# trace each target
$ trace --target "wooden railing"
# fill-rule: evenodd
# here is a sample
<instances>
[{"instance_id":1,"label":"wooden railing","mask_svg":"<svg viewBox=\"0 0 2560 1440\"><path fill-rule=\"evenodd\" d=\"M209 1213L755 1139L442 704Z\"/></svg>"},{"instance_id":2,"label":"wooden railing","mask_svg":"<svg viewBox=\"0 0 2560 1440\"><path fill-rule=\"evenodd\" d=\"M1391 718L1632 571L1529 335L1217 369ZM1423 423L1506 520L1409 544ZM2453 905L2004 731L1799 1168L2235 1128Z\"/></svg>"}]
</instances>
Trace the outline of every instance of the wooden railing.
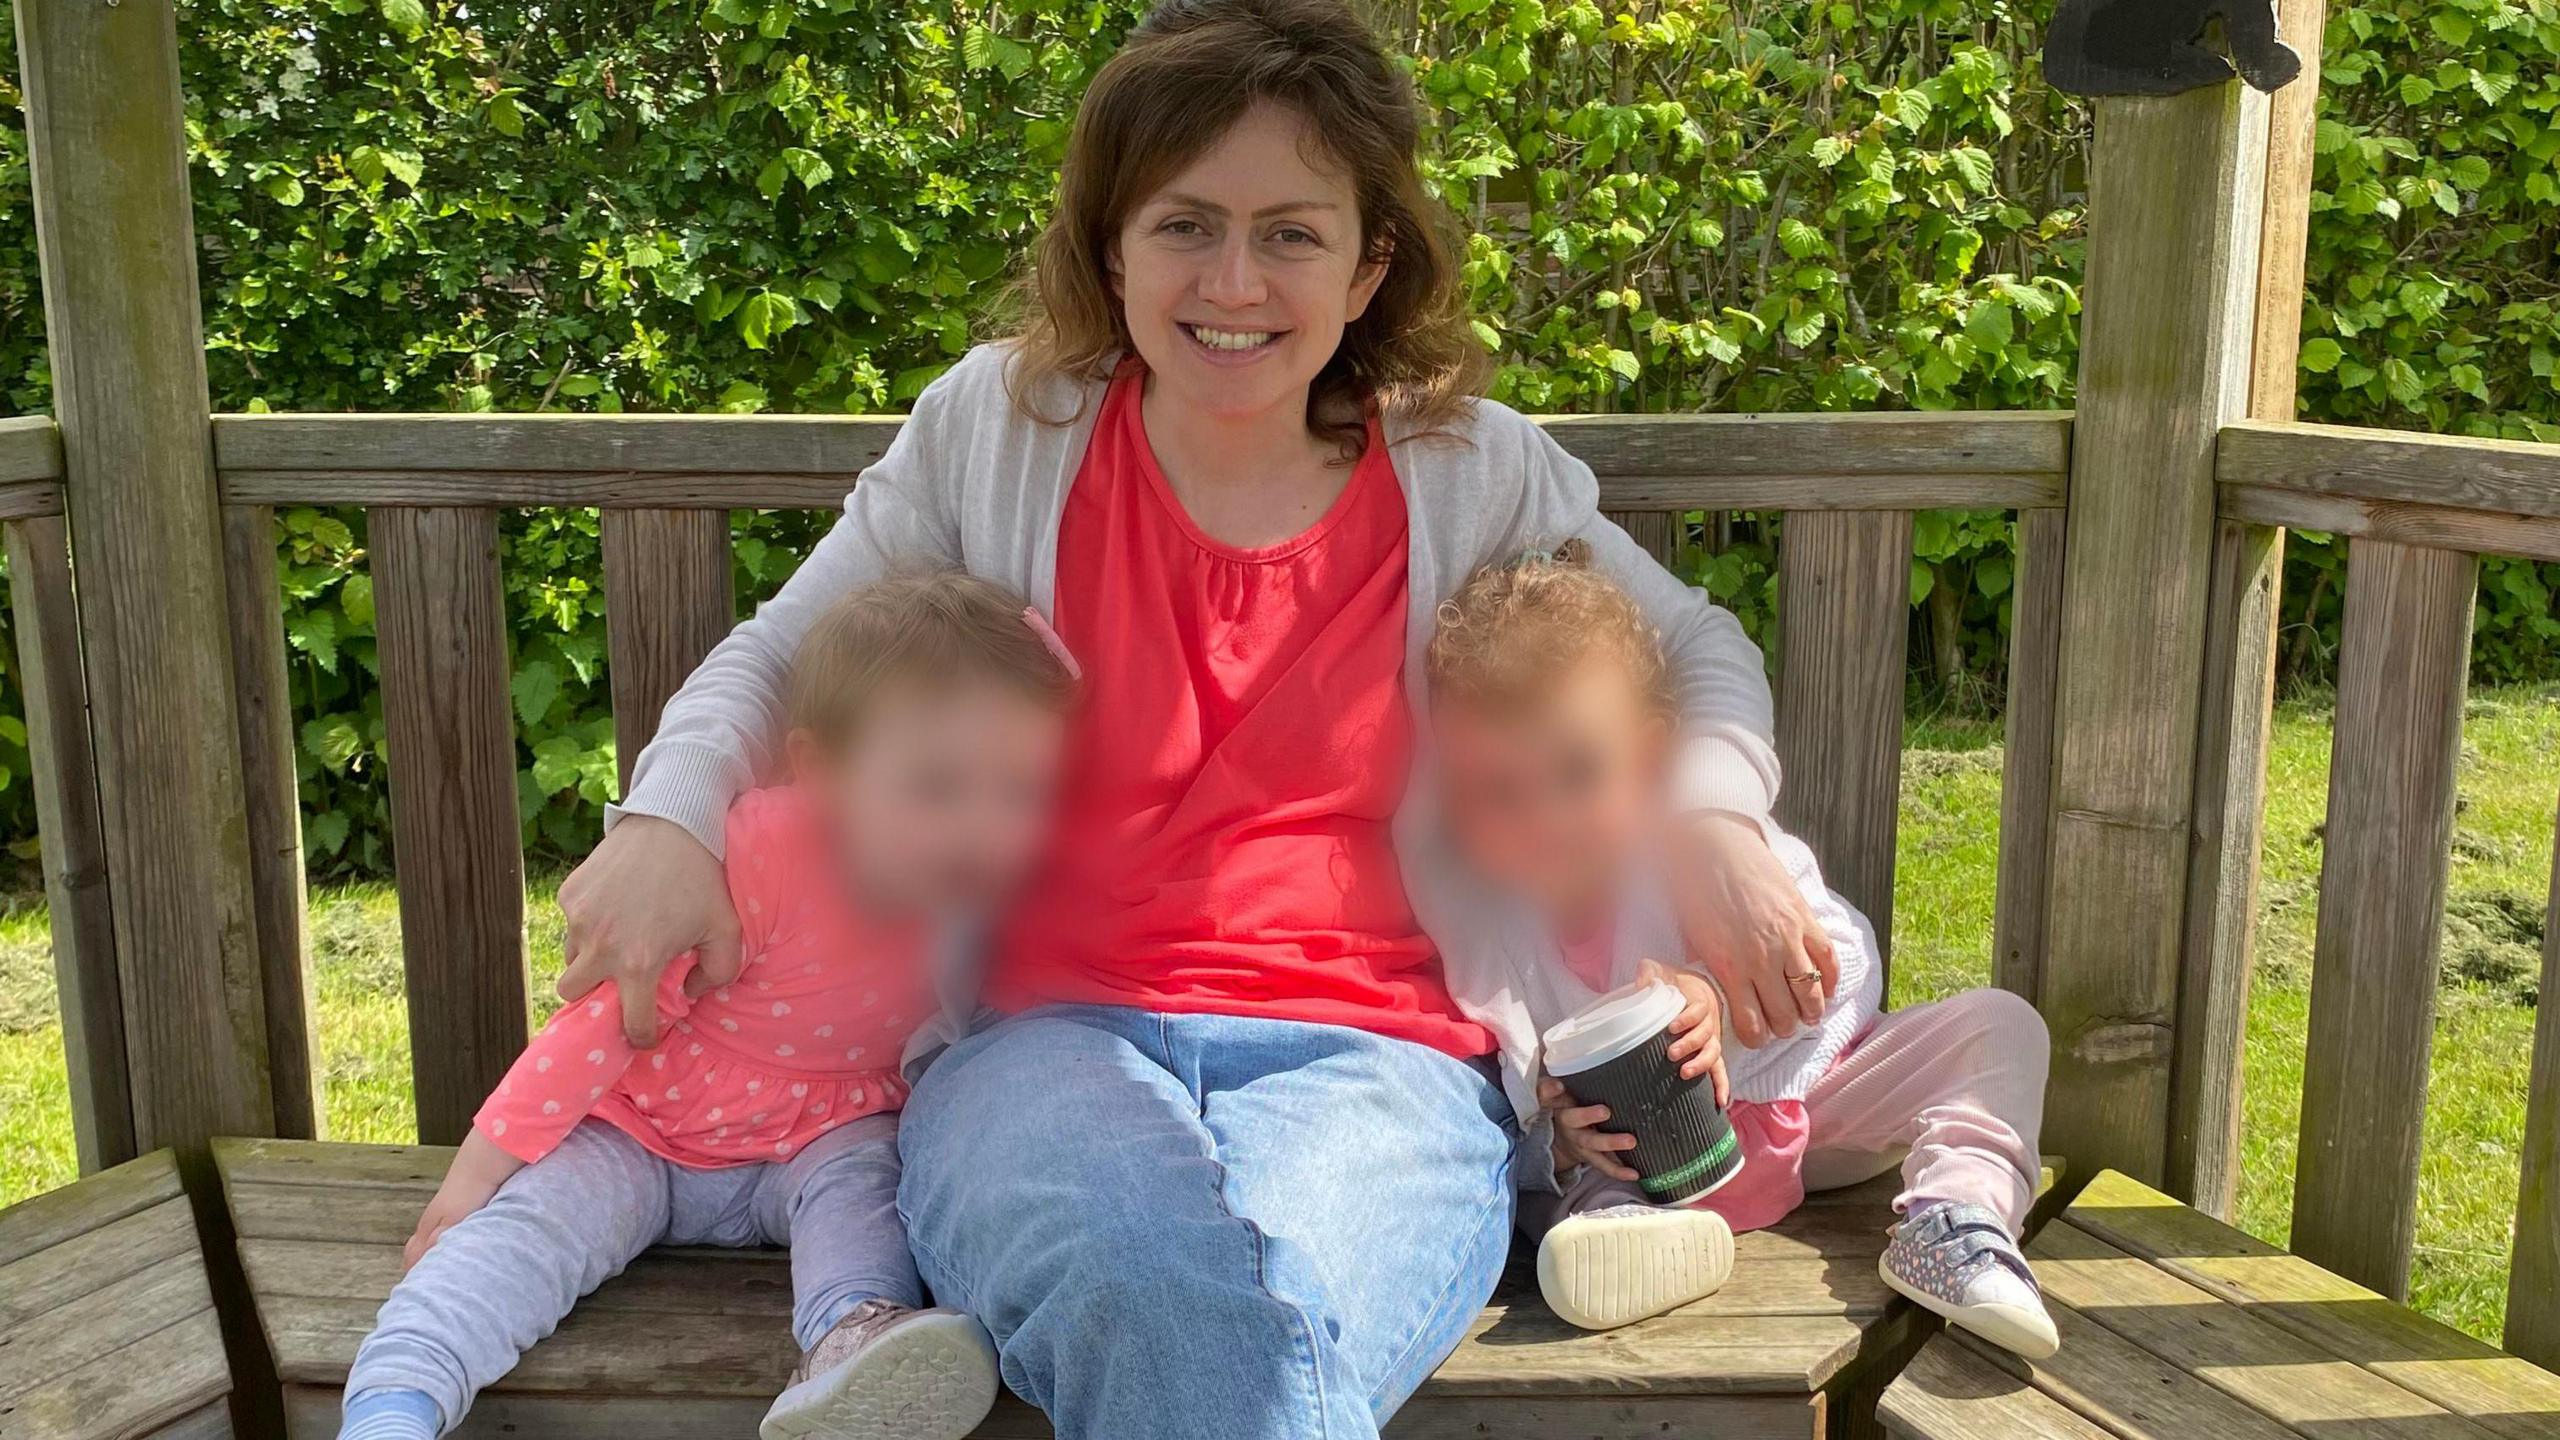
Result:
<instances>
[{"instance_id":1,"label":"wooden railing","mask_svg":"<svg viewBox=\"0 0 2560 1440\"><path fill-rule=\"evenodd\" d=\"M556 417L260 415L217 417L212 430L228 524L259 531L274 504L359 505L369 508L396 862L399 874L421 1134L451 1140L523 1041L522 879L496 534L500 508L600 505L617 746L627 771L675 688L732 623L727 511L831 507L896 433L896 419L801 417ZM2049 602L2068 464L2068 414L1556 418L1550 432L1601 475L1603 504L1668 556L1684 511L1782 511L1778 748L1789 768L1784 817L1824 850L1836 884L1889 932L1903 719L1912 513L1923 508L2022 509L2030 515L2022 611ZM2002 872L2003 974L2023 987L2034 968L2044 747L2033 727L2049 712L2054 662L2051 627L2028 623L2012 667L2013 711L2028 720L2012 753L2011 834ZM285 835L259 822L261 856Z\"/></svg>"},{"instance_id":2,"label":"wooden railing","mask_svg":"<svg viewBox=\"0 0 2560 1440\"><path fill-rule=\"evenodd\" d=\"M732 624L728 511L831 507L896 433L896 420L852 418L356 416L216 417L214 422L263 957L262 987L281 1131L311 1133L309 1041L301 994L301 865L271 535L272 505L356 505L368 510L420 1135L450 1141L526 1038L522 870L497 529L502 508L601 506L616 737L626 766L695 662ZM2274 611L2273 525L2317 527L2351 536L2345 632L2303 1112L2294 1243L2308 1257L2394 1296L2406 1289L2475 562L2482 552L2560 560L2560 448L2277 424L2238 424L2221 432L2217 465L2221 533L2211 590L2187 939L2169 1031L2174 1153L2206 1208L2227 1209L2236 1156ZM1890 932L1903 722L1912 515L1926 509L2008 509L2019 514L1994 960L1998 983L2047 1001L2046 976L2103 961L2045 953L2045 915L2053 887L2107 887L2107 875L2048 876L2065 515L2073 420L2066 414L1552 418L1543 424L1600 475L1602 506L1667 559L1696 511L1781 512L1777 743L1788 770L1782 816L1822 852L1833 883ZM0 514L8 533L84 1164L117 1156L127 1062L109 920L97 888L98 820L51 423L0 421ZM2510 1311L2510 1344L2527 1355L2560 1350L2560 1025L2546 1008L2537 1031ZM2546 950L2546 986L2560 974L2557 939Z\"/></svg>"}]
</instances>

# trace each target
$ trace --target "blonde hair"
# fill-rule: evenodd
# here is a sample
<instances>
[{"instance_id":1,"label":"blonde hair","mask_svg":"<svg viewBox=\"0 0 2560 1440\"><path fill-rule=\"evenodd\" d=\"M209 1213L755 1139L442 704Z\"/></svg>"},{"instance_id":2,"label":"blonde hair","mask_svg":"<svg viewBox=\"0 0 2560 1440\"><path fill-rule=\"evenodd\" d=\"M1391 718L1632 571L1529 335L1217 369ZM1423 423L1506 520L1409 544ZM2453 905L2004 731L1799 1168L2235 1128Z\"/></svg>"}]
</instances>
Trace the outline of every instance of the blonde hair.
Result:
<instances>
[{"instance_id":1,"label":"blonde hair","mask_svg":"<svg viewBox=\"0 0 2560 1440\"><path fill-rule=\"evenodd\" d=\"M1558 676L1591 658L1607 659L1621 666L1651 708L1668 717L1678 709L1658 634L1629 594L1594 567L1587 543L1573 540L1553 553L1536 552L1511 563L1482 568L1437 609L1435 633L1427 654L1427 673L1435 694L1497 706L1516 705L1547 693Z\"/></svg>"},{"instance_id":2,"label":"blonde hair","mask_svg":"<svg viewBox=\"0 0 2560 1440\"><path fill-rule=\"evenodd\" d=\"M904 684L952 685L966 680L990 680L1010 687L1038 703L1061 711L1073 702L1078 681L1023 599L1002 585L956 571L896 575L856 589L835 603L810 629L796 652L785 690L789 722L832 744L852 735L883 689Z\"/></svg>"},{"instance_id":3,"label":"blonde hair","mask_svg":"<svg viewBox=\"0 0 2560 1440\"><path fill-rule=\"evenodd\" d=\"M1011 387L1018 406L1059 380L1103 380L1133 344L1109 274L1108 250L1131 213L1230 130L1255 103L1274 103L1301 117L1318 152L1349 178L1356 192L1363 259L1386 266L1379 288L1310 387L1309 427L1355 455L1366 435L1366 410L1373 405L1437 430L1452 422L1481 385L1489 364L1463 313L1453 216L1426 191L1417 158L1422 114L1411 77L1387 57L1374 30L1343 0L1161 0L1089 84L1071 130L1054 211L1037 246ZM1059 424L1075 416L1037 416Z\"/></svg>"}]
</instances>

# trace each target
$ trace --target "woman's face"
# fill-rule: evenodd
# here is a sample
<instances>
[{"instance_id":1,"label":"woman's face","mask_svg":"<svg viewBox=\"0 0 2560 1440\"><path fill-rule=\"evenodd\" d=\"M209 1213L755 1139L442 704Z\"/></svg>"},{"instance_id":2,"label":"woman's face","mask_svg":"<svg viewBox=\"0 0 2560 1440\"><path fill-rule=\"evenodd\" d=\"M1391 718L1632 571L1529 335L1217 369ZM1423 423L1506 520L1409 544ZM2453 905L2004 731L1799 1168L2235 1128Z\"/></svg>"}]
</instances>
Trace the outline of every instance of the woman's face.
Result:
<instances>
[{"instance_id":1,"label":"woman's face","mask_svg":"<svg viewBox=\"0 0 2560 1440\"><path fill-rule=\"evenodd\" d=\"M1363 313L1384 274L1385 265L1365 263L1356 201L1350 178L1325 167L1300 116L1275 105L1255 105L1212 147L1132 212L1112 247L1111 269L1133 344L1153 374L1157 398L1217 417L1244 418L1284 406L1302 409L1311 382L1336 352L1345 327Z\"/></svg>"}]
</instances>

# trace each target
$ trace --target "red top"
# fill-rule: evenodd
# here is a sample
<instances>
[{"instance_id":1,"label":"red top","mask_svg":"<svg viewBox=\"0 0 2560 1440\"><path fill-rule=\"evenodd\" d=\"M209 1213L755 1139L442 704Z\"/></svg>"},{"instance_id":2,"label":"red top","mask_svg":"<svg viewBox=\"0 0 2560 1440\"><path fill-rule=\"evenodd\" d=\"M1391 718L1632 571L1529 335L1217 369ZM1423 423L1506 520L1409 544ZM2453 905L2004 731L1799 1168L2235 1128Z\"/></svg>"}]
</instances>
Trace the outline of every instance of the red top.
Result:
<instances>
[{"instance_id":1,"label":"red top","mask_svg":"<svg viewBox=\"0 0 2560 1440\"><path fill-rule=\"evenodd\" d=\"M1397 477L1373 421L1368 448L1332 509L1299 537L1251 550L1221 544L1194 525L1162 475L1143 428L1143 372L1132 365L1111 385L1061 520L1054 623L1086 672L1086 704L1073 754L1059 862L1012 928L993 994L1003 1010L1050 1002L1121 1005L1168 1013L1218 1013L1346 1025L1471 1057L1493 1049L1489 1034L1460 1015L1403 887L1388 825L1405 787L1413 737L1402 685L1408 592L1407 517Z\"/></svg>"}]
</instances>

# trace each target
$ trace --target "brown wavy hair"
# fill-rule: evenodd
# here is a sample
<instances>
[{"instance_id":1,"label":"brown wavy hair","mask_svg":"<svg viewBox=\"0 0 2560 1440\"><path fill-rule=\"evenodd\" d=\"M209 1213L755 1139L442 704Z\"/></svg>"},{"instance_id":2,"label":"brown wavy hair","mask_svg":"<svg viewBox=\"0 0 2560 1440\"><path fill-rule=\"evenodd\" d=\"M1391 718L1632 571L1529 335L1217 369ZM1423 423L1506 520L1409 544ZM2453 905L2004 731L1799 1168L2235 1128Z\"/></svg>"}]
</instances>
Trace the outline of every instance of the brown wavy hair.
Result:
<instances>
[{"instance_id":1,"label":"brown wavy hair","mask_svg":"<svg viewBox=\"0 0 2560 1440\"><path fill-rule=\"evenodd\" d=\"M1107 252L1130 214L1228 131L1256 103L1276 103L1303 117L1323 155L1354 184L1366 260L1387 266L1379 290L1310 387L1308 424L1357 454L1371 404L1433 427L1451 419L1481 384L1486 356L1463 320L1449 214L1425 193L1416 158L1422 115L1410 80L1385 54L1375 33L1343 0L1162 0L1095 76L1078 110L1062 168L1057 207L1037 246L1010 388L1024 410L1059 424L1075 416L1045 416L1029 398L1059 380L1087 383L1104 379L1132 341L1110 282Z\"/></svg>"}]
</instances>

